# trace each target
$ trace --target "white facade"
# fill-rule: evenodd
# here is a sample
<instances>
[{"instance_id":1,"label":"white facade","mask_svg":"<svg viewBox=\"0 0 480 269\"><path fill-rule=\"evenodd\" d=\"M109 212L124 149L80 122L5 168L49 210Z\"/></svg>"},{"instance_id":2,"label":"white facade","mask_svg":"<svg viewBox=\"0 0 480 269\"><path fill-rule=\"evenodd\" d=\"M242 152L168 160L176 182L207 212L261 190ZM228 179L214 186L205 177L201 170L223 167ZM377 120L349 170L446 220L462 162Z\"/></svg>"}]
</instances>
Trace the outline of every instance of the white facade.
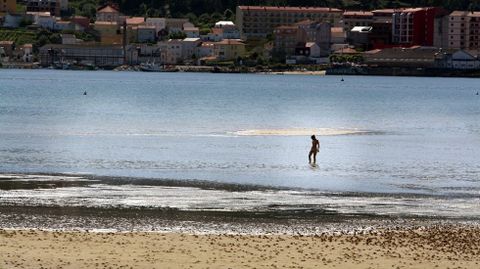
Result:
<instances>
[{"instance_id":1,"label":"white facade","mask_svg":"<svg viewBox=\"0 0 480 269\"><path fill-rule=\"evenodd\" d=\"M214 28L218 29L222 29L219 31L213 31L216 35L220 35L220 39L214 41L220 41L224 39L240 39L240 32L233 22L229 21L220 21L216 23Z\"/></svg>"},{"instance_id":2,"label":"white facade","mask_svg":"<svg viewBox=\"0 0 480 269\"><path fill-rule=\"evenodd\" d=\"M310 49L310 55L308 55L312 58L316 58L320 57L320 47L314 42L307 42L306 45L306 47Z\"/></svg>"},{"instance_id":3,"label":"white facade","mask_svg":"<svg viewBox=\"0 0 480 269\"><path fill-rule=\"evenodd\" d=\"M137 29L137 38L138 42L154 42L156 37L156 28L153 26L139 26Z\"/></svg>"},{"instance_id":4,"label":"white facade","mask_svg":"<svg viewBox=\"0 0 480 269\"><path fill-rule=\"evenodd\" d=\"M447 62L447 66L448 68L459 69L469 70L474 69L479 69L480 67L480 62L478 58L474 56L463 50L460 50L452 54L451 59Z\"/></svg>"},{"instance_id":5,"label":"white facade","mask_svg":"<svg viewBox=\"0 0 480 269\"><path fill-rule=\"evenodd\" d=\"M160 48L161 58L162 65L163 64L176 64L183 60L182 56L182 45L181 40L170 40L166 41L162 41L157 43Z\"/></svg>"},{"instance_id":6,"label":"white facade","mask_svg":"<svg viewBox=\"0 0 480 269\"><path fill-rule=\"evenodd\" d=\"M196 57L198 56L197 53L198 52L197 47L199 47L201 43L201 42L200 38L186 38L181 41L182 45L182 55L184 60L191 60L194 56Z\"/></svg>"}]
</instances>

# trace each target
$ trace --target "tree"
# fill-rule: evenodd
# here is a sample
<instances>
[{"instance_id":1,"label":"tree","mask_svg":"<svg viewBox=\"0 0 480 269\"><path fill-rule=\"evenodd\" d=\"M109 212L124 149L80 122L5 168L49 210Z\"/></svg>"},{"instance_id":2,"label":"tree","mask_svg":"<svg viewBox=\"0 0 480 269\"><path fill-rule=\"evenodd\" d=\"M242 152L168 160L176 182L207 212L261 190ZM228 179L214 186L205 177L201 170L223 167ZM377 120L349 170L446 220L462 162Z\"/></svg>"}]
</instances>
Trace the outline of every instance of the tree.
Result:
<instances>
[{"instance_id":1,"label":"tree","mask_svg":"<svg viewBox=\"0 0 480 269\"><path fill-rule=\"evenodd\" d=\"M80 15L86 17L90 19L93 19L96 15L96 6L93 4L88 3L81 6Z\"/></svg>"},{"instance_id":2,"label":"tree","mask_svg":"<svg viewBox=\"0 0 480 269\"><path fill-rule=\"evenodd\" d=\"M51 34L49 38L50 43L55 44L60 44L62 43L62 39L60 34L56 33L52 34Z\"/></svg>"},{"instance_id":3,"label":"tree","mask_svg":"<svg viewBox=\"0 0 480 269\"><path fill-rule=\"evenodd\" d=\"M31 25L33 23L32 20L29 19L25 17L23 17L20 22L20 27L25 27Z\"/></svg>"},{"instance_id":4,"label":"tree","mask_svg":"<svg viewBox=\"0 0 480 269\"><path fill-rule=\"evenodd\" d=\"M228 9L226 9L223 14L224 19L233 21L236 18L234 18L235 16L232 10Z\"/></svg>"},{"instance_id":5,"label":"tree","mask_svg":"<svg viewBox=\"0 0 480 269\"><path fill-rule=\"evenodd\" d=\"M183 39L187 37L185 33L181 32L173 32L169 34L168 38L171 39Z\"/></svg>"}]
</instances>

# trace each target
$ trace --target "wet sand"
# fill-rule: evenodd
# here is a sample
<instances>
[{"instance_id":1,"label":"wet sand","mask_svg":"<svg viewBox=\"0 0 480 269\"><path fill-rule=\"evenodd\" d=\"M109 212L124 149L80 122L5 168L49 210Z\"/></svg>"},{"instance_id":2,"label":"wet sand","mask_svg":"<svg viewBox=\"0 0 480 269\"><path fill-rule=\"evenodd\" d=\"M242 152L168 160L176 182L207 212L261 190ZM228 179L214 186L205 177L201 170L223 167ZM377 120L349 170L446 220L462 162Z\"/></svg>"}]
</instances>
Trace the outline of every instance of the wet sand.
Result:
<instances>
[{"instance_id":1,"label":"wet sand","mask_svg":"<svg viewBox=\"0 0 480 269\"><path fill-rule=\"evenodd\" d=\"M63 232L32 230L0 230L0 268L321 268L480 268L480 231L479 227L459 226L441 226L439 227L380 230L347 234L323 234L306 236L298 235L254 235L204 234L127 232L121 233L76 232Z\"/></svg>"}]
</instances>

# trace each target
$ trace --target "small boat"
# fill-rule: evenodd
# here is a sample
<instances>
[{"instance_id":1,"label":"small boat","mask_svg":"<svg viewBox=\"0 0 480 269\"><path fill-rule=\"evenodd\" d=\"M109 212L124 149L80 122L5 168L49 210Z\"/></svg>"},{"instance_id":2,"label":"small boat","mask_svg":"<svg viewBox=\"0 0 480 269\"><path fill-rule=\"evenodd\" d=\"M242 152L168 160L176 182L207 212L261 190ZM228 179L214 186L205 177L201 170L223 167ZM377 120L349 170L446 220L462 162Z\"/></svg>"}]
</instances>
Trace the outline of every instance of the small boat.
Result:
<instances>
[{"instance_id":1,"label":"small boat","mask_svg":"<svg viewBox=\"0 0 480 269\"><path fill-rule=\"evenodd\" d=\"M164 72L165 70L163 66L155 63L156 62L149 62L145 63L141 63L140 66L140 70L147 72Z\"/></svg>"}]
</instances>

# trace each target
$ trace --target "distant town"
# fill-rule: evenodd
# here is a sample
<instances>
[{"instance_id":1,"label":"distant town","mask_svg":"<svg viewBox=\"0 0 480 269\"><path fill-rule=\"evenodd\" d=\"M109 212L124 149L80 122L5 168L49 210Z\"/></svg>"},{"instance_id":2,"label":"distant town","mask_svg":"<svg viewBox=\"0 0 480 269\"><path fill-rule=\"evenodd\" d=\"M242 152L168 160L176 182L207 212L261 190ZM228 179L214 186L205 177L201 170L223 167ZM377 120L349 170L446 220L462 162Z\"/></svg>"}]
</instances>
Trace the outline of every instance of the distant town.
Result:
<instances>
[{"instance_id":1,"label":"distant town","mask_svg":"<svg viewBox=\"0 0 480 269\"><path fill-rule=\"evenodd\" d=\"M0 0L0 67L7 68L104 69L158 71L268 72L278 70L325 70L332 74L438 75L450 75L467 74L480 77L479 45L480 41L480 12L456 10L448 11L440 7L423 7L353 11L324 7L249 6L237 6L232 20L217 20L209 30L201 29L187 18L153 17L133 17L124 15L114 3L97 7L94 19L76 15L65 16L63 11L68 10L69 0L24 0L20 2L24 8L20 12L16 0Z\"/></svg>"}]
</instances>

